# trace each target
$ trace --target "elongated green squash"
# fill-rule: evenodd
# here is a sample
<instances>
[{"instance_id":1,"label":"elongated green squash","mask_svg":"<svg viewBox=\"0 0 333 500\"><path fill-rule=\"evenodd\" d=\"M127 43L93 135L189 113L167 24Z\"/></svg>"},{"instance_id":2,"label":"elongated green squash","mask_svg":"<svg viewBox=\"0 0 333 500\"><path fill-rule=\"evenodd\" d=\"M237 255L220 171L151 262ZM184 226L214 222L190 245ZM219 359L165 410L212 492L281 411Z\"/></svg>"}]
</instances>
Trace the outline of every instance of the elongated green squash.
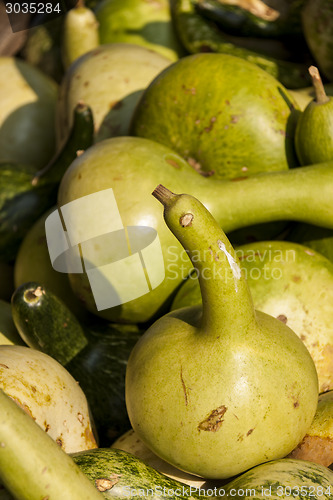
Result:
<instances>
[{"instance_id":1,"label":"elongated green squash","mask_svg":"<svg viewBox=\"0 0 333 500\"><path fill-rule=\"evenodd\" d=\"M185 500L185 498L206 500L206 495L202 496L196 487L191 486L170 478L159 472L140 459L130 453L113 448L99 448L94 450L70 454L74 461L95 485L106 499L113 498L122 499L126 498L131 499L142 497L147 497L151 500L166 499L174 499Z\"/></svg>"},{"instance_id":2,"label":"elongated green squash","mask_svg":"<svg viewBox=\"0 0 333 500\"><path fill-rule=\"evenodd\" d=\"M20 243L30 227L47 209L55 204L57 199L57 189L60 181L66 169L76 157L78 151L87 149L92 144L93 130L93 120L90 108L81 103L76 106L74 113L74 123L70 133L62 147L49 164L37 172L32 166L22 164L4 163L0 164L0 259L10 261L14 259Z\"/></svg>"},{"instance_id":3,"label":"elongated green squash","mask_svg":"<svg viewBox=\"0 0 333 500\"><path fill-rule=\"evenodd\" d=\"M116 325L108 324L83 326L60 299L47 288L37 283L30 282L22 285L15 290L12 299L12 311L14 322L21 336L30 347L40 350L58 360L72 375L79 383L85 393L93 415L99 437L100 445L108 445L130 427L125 404L125 374L128 357L135 343L141 335L140 329L135 325Z\"/></svg>"},{"instance_id":4,"label":"elongated green squash","mask_svg":"<svg viewBox=\"0 0 333 500\"><path fill-rule=\"evenodd\" d=\"M231 496L236 499L244 498L280 500L293 498L295 500L331 500L333 495L333 472L327 468L309 461L305 461L292 459L281 459L260 465L248 471L227 484L225 487L225 494L229 497Z\"/></svg>"},{"instance_id":5,"label":"elongated green squash","mask_svg":"<svg viewBox=\"0 0 333 500\"><path fill-rule=\"evenodd\" d=\"M225 34L221 31L217 30L211 23L195 11L194 3L189 0L171 0L171 8L174 19L175 27L181 41L188 52L192 54L202 52L219 52L237 56L254 63L278 79L288 88L301 88L309 85L309 80L306 74L306 68L301 64L277 59L267 56L246 48L238 46Z\"/></svg>"},{"instance_id":6,"label":"elongated green squash","mask_svg":"<svg viewBox=\"0 0 333 500\"><path fill-rule=\"evenodd\" d=\"M244 498L281 500L293 498L297 500L331 500L333 493L333 472L323 466L307 461L291 459L282 459L259 465L234 479L228 482L217 482L214 486L210 484L197 487L185 484L167 477L160 473L132 454L114 448L104 449L98 449L71 454L74 461L97 487L105 499L136 499L140 497L148 497L153 500L166 499L178 499L182 500L186 498L206 500L210 498L217 500L228 498L240 499Z\"/></svg>"},{"instance_id":7,"label":"elongated green squash","mask_svg":"<svg viewBox=\"0 0 333 500\"><path fill-rule=\"evenodd\" d=\"M0 389L0 480L9 492L14 496L15 500L100 500L102 497L96 489L68 455L43 431L39 425L16 404L13 400Z\"/></svg>"}]
</instances>

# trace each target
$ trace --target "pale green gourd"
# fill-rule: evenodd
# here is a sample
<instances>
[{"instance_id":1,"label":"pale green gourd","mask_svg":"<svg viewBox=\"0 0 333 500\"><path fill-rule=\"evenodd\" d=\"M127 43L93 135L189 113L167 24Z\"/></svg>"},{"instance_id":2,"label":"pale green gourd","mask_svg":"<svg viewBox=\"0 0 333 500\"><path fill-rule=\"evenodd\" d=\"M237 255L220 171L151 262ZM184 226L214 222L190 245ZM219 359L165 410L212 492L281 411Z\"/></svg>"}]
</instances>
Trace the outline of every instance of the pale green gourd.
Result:
<instances>
[{"instance_id":1,"label":"pale green gourd","mask_svg":"<svg viewBox=\"0 0 333 500\"><path fill-rule=\"evenodd\" d=\"M326 94L318 69L311 65L309 69L315 91L315 97L306 107L299 117L297 123L295 134L295 146L297 155L301 165L308 165L333 160L333 99Z\"/></svg>"},{"instance_id":2,"label":"pale green gourd","mask_svg":"<svg viewBox=\"0 0 333 500\"><path fill-rule=\"evenodd\" d=\"M186 308L163 316L152 325L134 347L128 362L126 377L126 401L129 417L134 430L146 445L158 456L182 470L209 479L222 479L234 476L260 463L284 457L300 442L310 425L317 407L318 385L316 369L308 351L295 333L284 324L272 317L254 310L251 296L235 252L221 228L208 211L196 198L188 195L177 195L159 185L152 194L163 204L166 224L180 242L192 260L199 273L203 307Z\"/></svg>"}]
</instances>

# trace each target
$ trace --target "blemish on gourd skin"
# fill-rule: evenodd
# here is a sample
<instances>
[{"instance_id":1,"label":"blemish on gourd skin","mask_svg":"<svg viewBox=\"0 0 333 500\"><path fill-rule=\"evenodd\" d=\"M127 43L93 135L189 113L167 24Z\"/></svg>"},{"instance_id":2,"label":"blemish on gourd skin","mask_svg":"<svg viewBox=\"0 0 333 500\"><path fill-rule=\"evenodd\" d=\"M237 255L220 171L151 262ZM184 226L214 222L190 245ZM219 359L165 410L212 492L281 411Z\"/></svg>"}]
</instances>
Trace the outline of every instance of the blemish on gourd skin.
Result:
<instances>
[{"instance_id":1,"label":"blemish on gourd skin","mask_svg":"<svg viewBox=\"0 0 333 500\"><path fill-rule=\"evenodd\" d=\"M95 485L96 487L100 492L104 492L111 489L113 486L119 482L119 476L115 474L113 475L112 475L108 478L99 478L95 480Z\"/></svg>"},{"instance_id":2,"label":"blemish on gourd skin","mask_svg":"<svg viewBox=\"0 0 333 500\"><path fill-rule=\"evenodd\" d=\"M188 392L183 378L182 367L182 365L180 371L180 376L182 387L184 394L185 402L185 406L189 405L188 404Z\"/></svg>"},{"instance_id":3,"label":"blemish on gourd skin","mask_svg":"<svg viewBox=\"0 0 333 500\"><path fill-rule=\"evenodd\" d=\"M215 409L210 413L206 419L199 423L198 428L199 431L204 431L217 432L221 427L224 419L223 418L227 410L227 406L222 405L221 406Z\"/></svg>"}]
</instances>

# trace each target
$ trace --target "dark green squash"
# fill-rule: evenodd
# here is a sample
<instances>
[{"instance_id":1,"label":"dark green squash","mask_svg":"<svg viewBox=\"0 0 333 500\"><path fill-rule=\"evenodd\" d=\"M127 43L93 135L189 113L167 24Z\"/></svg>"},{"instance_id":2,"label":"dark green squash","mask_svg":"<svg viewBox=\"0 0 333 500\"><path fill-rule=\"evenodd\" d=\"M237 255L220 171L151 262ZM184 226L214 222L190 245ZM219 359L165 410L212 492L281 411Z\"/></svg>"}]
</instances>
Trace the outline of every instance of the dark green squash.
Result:
<instances>
[{"instance_id":1,"label":"dark green squash","mask_svg":"<svg viewBox=\"0 0 333 500\"><path fill-rule=\"evenodd\" d=\"M37 283L30 282L22 285L16 289L12 297L12 313L14 322L19 333L29 347L39 350L53 357L63 365L79 383L85 393L91 409L101 444L107 446L130 427L125 404L125 374L127 361L133 346L141 335L140 329L135 325L115 325L104 322L97 324L81 325L75 316L67 307L64 302L49 290Z\"/></svg>"},{"instance_id":2,"label":"dark green squash","mask_svg":"<svg viewBox=\"0 0 333 500\"><path fill-rule=\"evenodd\" d=\"M67 168L77 156L77 152L87 149L93 143L93 118L90 108L80 102L76 107L74 113L74 121L72 129L67 139L60 150L50 162L36 174L36 170L33 166L21 164L5 163L0 163L0 260L13 261L21 241L31 226L45 211L56 203L58 186L63 175Z\"/></svg>"}]
</instances>

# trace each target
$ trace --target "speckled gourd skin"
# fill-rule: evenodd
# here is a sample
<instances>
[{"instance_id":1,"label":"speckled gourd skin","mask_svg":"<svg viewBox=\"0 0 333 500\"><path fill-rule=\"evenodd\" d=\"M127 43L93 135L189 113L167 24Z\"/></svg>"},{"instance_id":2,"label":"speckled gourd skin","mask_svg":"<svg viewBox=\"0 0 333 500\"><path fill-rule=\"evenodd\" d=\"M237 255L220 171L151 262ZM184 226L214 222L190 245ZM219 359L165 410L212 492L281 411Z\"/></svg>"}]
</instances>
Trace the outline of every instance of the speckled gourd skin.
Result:
<instances>
[{"instance_id":1,"label":"speckled gourd skin","mask_svg":"<svg viewBox=\"0 0 333 500\"><path fill-rule=\"evenodd\" d=\"M172 148L189 161L197 168L218 178L235 178L247 176L263 171L284 170L297 164L293 142L295 122L294 100L283 85L266 72L255 65L240 58L224 54L203 53L184 57L159 74L145 91L135 111L131 128L132 134L154 140Z\"/></svg>"},{"instance_id":2,"label":"speckled gourd skin","mask_svg":"<svg viewBox=\"0 0 333 500\"><path fill-rule=\"evenodd\" d=\"M61 83L59 90L59 96L56 113L56 129L58 146L71 128L73 110L78 101L82 101L91 107L94 115L95 135L95 141L97 142L109 137L127 135L130 122L134 108L142 92L151 81L159 72L170 64L170 60L160 54L146 48L131 44L119 43L102 45L81 56L71 65Z\"/></svg>"},{"instance_id":3,"label":"speckled gourd skin","mask_svg":"<svg viewBox=\"0 0 333 500\"><path fill-rule=\"evenodd\" d=\"M310 425L317 407L318 385L316 370L309 353L296 334L281 322L261 312L255 312L246 281L241 272L234 250L216 222L198 201L183 194L165 202L165 218L168 226L191 256L194 249L200 250L202 258L196 265L199 273L203 301L202 318L200 308L187 308L167 314L153 324L134 347L128 362L126 376L126 403L132 427L145 444L164 460L183 470L206 478L219 479L231 477L263 462L285 456L299 443ZM183 228L182 223L184 214L192 214L193 220Z\"/></svg>"},{"instance_id":4,"label":"speckled gourd skin","mask_svg":"<svg viewBox=\"0 0 333 500\"><path fill-rule=\"evenodd\" d=\"M10 397L55 441L67 453L96 448L97 444L93 434L92 424L86 398L82 390L76 381L62 365L46 354L28 347L16 345L0 345L0 387Z\"/></svg>"}]
</instances>

